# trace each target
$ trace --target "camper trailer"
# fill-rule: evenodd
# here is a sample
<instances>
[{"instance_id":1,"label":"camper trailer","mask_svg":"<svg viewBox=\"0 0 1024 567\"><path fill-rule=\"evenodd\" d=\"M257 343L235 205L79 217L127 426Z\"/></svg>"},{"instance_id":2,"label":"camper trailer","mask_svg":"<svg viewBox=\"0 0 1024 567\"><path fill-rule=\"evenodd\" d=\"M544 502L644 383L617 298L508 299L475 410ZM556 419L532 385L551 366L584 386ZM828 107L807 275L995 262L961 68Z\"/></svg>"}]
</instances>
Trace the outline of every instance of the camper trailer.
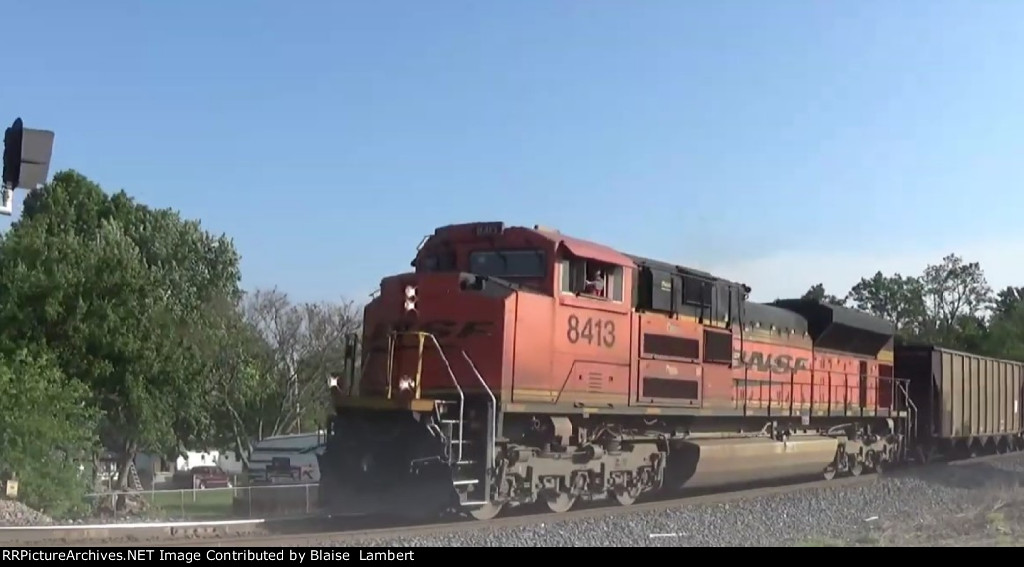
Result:
<instances>
[{"instance_id":1,"label":"camper trailer","mask_svg":"<svg viewBox=\"0 0 1024 567\"><path fill-rule=\"evenodd\" d=\"M319 482L319 471L317 453L323 450L324 432L307 433L276 436L267 438L254 444L251 450L246 478L250 486L273 484L314 484Z\"/></svg>"}]
</instances>

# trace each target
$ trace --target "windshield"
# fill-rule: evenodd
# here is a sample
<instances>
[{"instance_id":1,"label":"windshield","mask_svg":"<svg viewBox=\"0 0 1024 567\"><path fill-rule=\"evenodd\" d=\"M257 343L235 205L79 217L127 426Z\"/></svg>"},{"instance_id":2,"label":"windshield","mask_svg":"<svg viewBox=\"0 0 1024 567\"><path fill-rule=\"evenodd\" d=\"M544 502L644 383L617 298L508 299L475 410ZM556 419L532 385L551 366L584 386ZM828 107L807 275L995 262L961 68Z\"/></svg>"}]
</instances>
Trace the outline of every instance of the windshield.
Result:
<instances>
[{"instance_id":1,"label":"windshield","mask_svg":"<svg viewBox=\"0 0 1024 567\"><path fill-rule=\"evenodd\" d=\"M476 274L504 278L542 278L546 273L545 253L540 250L488 250L472 252L469 258L471 271Z\"/></svg>"}]
</instances>

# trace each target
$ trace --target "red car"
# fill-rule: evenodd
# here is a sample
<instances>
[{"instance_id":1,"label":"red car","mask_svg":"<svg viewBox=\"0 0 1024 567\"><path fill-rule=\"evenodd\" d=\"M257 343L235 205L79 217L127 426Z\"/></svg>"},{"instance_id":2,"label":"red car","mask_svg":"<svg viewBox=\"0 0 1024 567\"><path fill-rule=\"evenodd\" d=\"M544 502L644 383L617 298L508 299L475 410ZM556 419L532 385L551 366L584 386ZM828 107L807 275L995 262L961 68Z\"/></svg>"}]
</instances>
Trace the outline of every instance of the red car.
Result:
<instances>
[{"instance_id":1,"label":"red car","mask_svg":"<svg viewBox=\"0 0 1024 567\"><path fill-rule=\"evenodd\" d=\"M215 488L228 488L232 487L231 479L226 472L215 466L199 466L191 469L188 473L191 477L191 486L198 489Z\"/></svg>"}]
</instances>

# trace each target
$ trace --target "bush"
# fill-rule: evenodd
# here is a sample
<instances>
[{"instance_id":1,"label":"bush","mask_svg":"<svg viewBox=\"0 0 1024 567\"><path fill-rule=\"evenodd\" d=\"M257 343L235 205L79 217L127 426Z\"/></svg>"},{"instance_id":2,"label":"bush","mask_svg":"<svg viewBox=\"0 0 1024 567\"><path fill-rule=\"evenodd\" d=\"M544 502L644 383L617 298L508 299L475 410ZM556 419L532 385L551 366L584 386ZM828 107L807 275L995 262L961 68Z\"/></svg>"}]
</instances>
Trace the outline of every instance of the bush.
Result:
<instances>
[{"instance_id":1,"label":"bush","mask_svg":"<svg viewBox=\"0 0 1024 567\"><path fill-rule=\"evenodd\" d=\"M85 385L64 375L49 356L34 355L22 350L11 356L0 356L0 467L6 473L15 473L19 481L18 499L27 505L54 518L74 517L86 513L90 508L84 497L91 489L91 459L98 447L96 435L98 415L89 402L89 390Z\"/></svg>"}]
</instances>

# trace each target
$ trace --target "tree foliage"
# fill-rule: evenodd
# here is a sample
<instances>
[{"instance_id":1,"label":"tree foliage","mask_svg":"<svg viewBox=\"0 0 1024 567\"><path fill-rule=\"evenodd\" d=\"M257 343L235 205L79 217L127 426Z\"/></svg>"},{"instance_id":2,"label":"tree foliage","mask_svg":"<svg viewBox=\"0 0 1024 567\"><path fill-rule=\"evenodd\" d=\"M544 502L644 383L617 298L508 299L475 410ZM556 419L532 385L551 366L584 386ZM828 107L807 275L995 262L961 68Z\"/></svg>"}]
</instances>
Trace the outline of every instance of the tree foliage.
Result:
<instances>
[{"instance_id":1,"label":"tree foliage","mask_svg":"<svg viewBox=\"0 0 1024 567\"><path fill-rule=\"evenodd\" d=\"M68 511L81 501L83 474L59 477L71 468L57 466L42 472L40 463L52 463L51 447L66 447L91 461L100 447L118 456L121 488L128 482L127 467L139 451L171 456L188 449L234 449L244 458L252 441L268 435L315 428L324 417L327 376L339 366L344 336L358 328L358 317L351 303L294 303L280 290L241 292L238 254L226 236L209 234L197 221L184 219L176 211L146 207L122 191L110 195L78 172L62 171L43 189L28 195L20 218L0 241L0 358L0 380L12 381L11 372L27 373L33 379L17 397L6 399L12 405L0 435L9 445L4 464L24 477L61 481L58 488L43 492L36 480L23 481L30 499L48 509ZM65 417L29 419L26 407L44 407ZM38 363L24 352L41 352Z\"/></svg>"},{"instance_id":2,"label":"tree foliage","mask_svg":"<svg viewBox=\"0 0 1024 567\"><path fill-rule=\"evenodd\" d=\"M811 300L830 305L843 305L845 300L830 294L826 293L824 286L821 282L810 287L807 292L800 298L806 300Z\"/></svg>"},{"instance_id":3,"label":"tree foliage","mask_svg":"<svg viewBox=\"0 0 1024 567\"><path fill-rule=\"evenodd\" d=\"M171 455L183 444L196 440L196 434L207 421L202 370L209 365L194 340L206 333L200 328L209 319L200 315L209 303L238 296L238 257L229 241L204 233L197 223L182 220L174 211L148 209L121 192L109 197L95 184L75 172L61 172L48 187L27 197L22 217L9 231L0 256L0 295L6 299L0 310L0 336L3 344L50 349L62 371L89 386L95 406L102 412L103 422L100 433L103 444L120 455L123 470L141 447ZM128 476L121 474L123 486Z\"/></svg>"},{"instance_id":4,"label":"tree foliage","mask_svg":"<svg viewBox=\"0 0 1024 567\"><path fill-rule=\"evenodd\" d=\"M293 303L286 294L277 289L253 291L244 301L242 311L244 319L265 347L261 370L265 380L258 396L249 399L249 409L255 417L249 424L249 434L260 438L289 431L311 431L321 424L327 408L328 377L342 368L345 336L358 330L360 322L355 306L351 302L329 303Z\"/></svg>"},{"instance_id":5,"label":"tree foliage","mask_svg":"<svg viewBox=\"0 0 1024 567\"><path fill-rule=\"evenodd\" d=\"M32 355L23 349L0 358L0 409L0 468L6 475L15 474L19 481L19 497L29 506L55 516L74 516L85 512L86 504L82 496L90 489L92 456L98 445L96 434L99 415L87 402L90 394L86 385L63 374L48 355Z\"/></svg>"},{"instance_id":6,"label":"tree foliage","mask_svg":"<svg viewBox=\"0 0 1024 567\"><path fill-rule=\"evenodd\" d=\"M929 264L918 276L905 276L899 273L888 275L878 272L857 282L840 303L892 321L901 340L929 343L1001 357L1024 360L1024 291L1024 287L1009 286L994 294L979 263L966 261L956 254L948 254L935 264ZM821 301L827 296L822 285L818 284L809 289L804 297Z\"/></svg>"}]
</instances>

